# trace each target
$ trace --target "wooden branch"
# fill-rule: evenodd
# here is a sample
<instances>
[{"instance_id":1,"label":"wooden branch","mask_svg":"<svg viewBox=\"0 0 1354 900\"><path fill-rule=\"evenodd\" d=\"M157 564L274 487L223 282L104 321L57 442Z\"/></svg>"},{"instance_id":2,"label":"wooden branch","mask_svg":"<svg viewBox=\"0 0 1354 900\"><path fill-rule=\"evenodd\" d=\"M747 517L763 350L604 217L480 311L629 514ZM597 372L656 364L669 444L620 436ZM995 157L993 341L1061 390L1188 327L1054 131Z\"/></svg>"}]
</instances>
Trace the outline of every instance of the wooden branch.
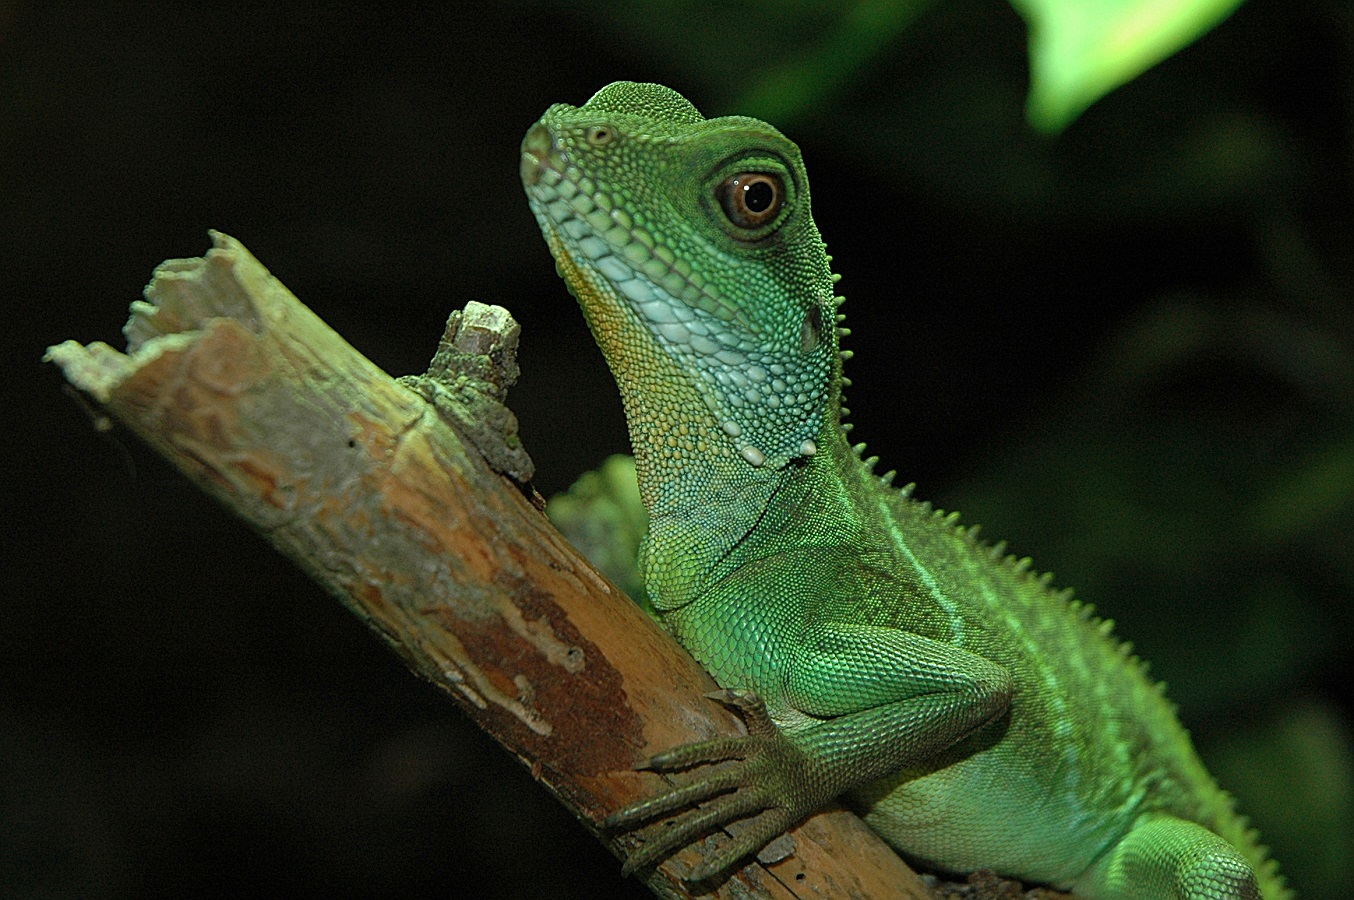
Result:
<instances>
[{"instance_id":1,"label":"wooden branch","mask_svg":"<svg viewBox=\"0 0 1354 900\"><path fill-rule=\"evenodd\" d=\"M532 769L534 776L592 830L607 813L658 790L660 776L632 770L638 761L674 745L740 731L731 714L703 696L715 686L689 656L565 542L531 500L535 493L493 470L447 420L466 422L500 468L529 472L501 399L503 364L511 355L511 318L450 335L438 370L405 386L384 373L323 324L235 240L217 233L206 257L162 263L126 328L128 352L68 341L48 351L70 381L263 535L377 631L417 673L451 694L471 718ZM813 817L791 832L792 856L749 865L708 893L716 897L832 897L919 898L932 896L899 858L855 817L838 808ZM661 897L693 896L682 876L696 860L689 849L646 876L648 887ZM598 835L613 848L638 839Z\"/></svg>"}]
</instances>

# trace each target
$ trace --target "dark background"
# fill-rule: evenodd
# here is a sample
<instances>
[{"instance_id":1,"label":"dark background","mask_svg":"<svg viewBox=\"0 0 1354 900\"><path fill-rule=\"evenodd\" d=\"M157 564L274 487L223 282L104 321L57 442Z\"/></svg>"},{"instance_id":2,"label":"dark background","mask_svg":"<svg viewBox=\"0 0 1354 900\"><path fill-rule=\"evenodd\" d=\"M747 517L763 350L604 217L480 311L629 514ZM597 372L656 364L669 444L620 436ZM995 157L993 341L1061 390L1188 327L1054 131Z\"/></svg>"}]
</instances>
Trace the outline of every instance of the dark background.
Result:
<instances>
[{"instance_id":1,"label":"dark background","mask_svg":"<svg viewBox=\"0 0 1354 900\"><path fill-rule=\"evenodd\" d=\"M0 296L6 300L3 579L0 607L0 894L7 897L308 896L642 896L612 858L432 688L414 678L361 624L124 432L100 433L41 351L62 339L120 341L127 308L162 258L201 255L211 227L233 235L353 344L394 375L423 371L449 311L472 299L509 306L522 325L522 379L511 398L546 495L627 445L617 393L537 233L517 180L517 143L550 102L581 103L611 79L657 80L680 89L707 114L770 114L805 150L817 218L845 280L855 434L940 506L959 509L1110 615L1167 682L1212 769L1240 798L1306 897L1343 896L1354 869L1349 686L1354 507L1354 348L1350 114L1354 107L1354 8L1347 2L1253 0L1211 34L1098 104L1056 140L1032 133L1021 120L1027 68L1023 23L1004 3L957 0L922 11L913 23L853 32L842 12L887 4L561 2L328 4L0 3ZM778 77L799 86L758 101Z\"/></svg>"}]
</instances>

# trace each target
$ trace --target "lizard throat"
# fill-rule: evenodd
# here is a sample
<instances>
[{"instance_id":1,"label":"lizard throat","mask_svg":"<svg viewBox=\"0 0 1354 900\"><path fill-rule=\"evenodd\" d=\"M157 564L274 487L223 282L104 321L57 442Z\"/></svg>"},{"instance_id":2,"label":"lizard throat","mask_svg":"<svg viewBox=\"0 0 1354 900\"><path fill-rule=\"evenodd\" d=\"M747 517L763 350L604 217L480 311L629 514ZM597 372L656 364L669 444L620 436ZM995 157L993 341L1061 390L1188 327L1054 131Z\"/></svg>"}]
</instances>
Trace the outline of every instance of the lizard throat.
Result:
<instances>
[{"instance_id":1,"label":"lizard throat","mask_svg":"<svg viewBox=\"0 0 1354 900\"><path fill-rule=\"evenodd\" d=\"M569 285L600 342L607 343L617 314L631 316L682 372L696 373L692 385L737 455L752 468L780 467L817 451L816 438L823 419L830 362L828 353L801 354L789 359L773 353L741 312L685 258L672 250L669 242L626 212L619 195L572 163L544 123L536 123L523 142L521 167L530 205ZM608 357L620 382L626 381L625 363Z\"/></svg>"}]
</instances>

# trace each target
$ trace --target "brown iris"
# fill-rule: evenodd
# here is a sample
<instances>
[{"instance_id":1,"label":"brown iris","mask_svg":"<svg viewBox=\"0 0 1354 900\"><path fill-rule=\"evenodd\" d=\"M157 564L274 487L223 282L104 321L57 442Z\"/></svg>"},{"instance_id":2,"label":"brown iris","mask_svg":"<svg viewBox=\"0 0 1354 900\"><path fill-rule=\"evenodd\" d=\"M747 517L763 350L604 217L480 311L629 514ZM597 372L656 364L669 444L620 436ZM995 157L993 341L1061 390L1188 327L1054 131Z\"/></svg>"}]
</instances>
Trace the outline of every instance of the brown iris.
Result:
<instances>
[{"instance_id":1,"label":"brown iris","mask_svg":"<svg viewBox=\"0 0 1354 900\"><path fill-rule=\"evenodd\" d=\"M778 176L764 173L749 172L731 176L723 180L716 189L717 196L727 218L738 227L751 230L761 227L774 219L783 206L785 195L783 182Z\"/></svg>"}]
</instances>

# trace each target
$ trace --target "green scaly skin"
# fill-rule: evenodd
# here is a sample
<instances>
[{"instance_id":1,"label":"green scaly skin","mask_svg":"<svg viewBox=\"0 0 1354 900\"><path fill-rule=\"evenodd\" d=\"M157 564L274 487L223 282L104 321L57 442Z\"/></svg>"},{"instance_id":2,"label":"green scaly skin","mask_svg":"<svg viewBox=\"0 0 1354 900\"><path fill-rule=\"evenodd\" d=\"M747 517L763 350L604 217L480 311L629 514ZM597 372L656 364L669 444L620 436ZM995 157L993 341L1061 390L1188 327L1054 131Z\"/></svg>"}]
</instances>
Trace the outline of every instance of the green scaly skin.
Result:
<instances>
[{"instance_id":1,"label":"green scaly skin","mask_svg":"<svg viewBox=\"0 0 1354 900\"><path fill-rule=\"evenodd\" d=\"M770 125L745 117L706 119L678 93L654 84L615 83L581 106L553 105L522 144L522 180L557 265L580 305L622 391L650 530L640 555L646 586L665 627L701 661L744 714L750 735L674 749L649 763L662 771L733 759L733 774L705 777L613 815L608 824L626 829L675 812L629 860L628 868L647 866L734 819L751 821L690 876L697 881L723 871L838 795L844 795L887 842L924 867L960 873L982 868L1098 898L1280 898L1289 896L1272 862L1204 768L1161 689L1090 611L935 510L879 479L848 443L841 420L841 333L828 256L810 213L809 188L798 148Z\"/></svg>"}]
</instances>

